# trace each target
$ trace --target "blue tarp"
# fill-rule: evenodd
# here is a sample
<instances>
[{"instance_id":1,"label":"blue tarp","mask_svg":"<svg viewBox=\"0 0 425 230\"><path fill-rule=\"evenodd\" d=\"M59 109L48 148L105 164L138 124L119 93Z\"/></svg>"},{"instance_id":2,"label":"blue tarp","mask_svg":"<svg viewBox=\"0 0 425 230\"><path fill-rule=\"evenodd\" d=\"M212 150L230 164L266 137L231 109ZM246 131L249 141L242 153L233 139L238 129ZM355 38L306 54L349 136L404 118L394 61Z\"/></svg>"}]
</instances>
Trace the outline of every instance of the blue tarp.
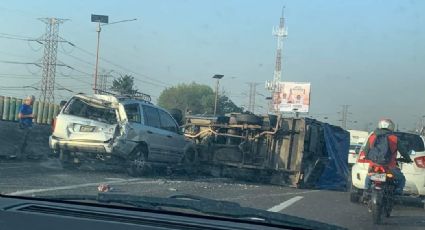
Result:
<instances>
[{"instance_id":1,"label":"blue tarp","mask_svg":"<svg viewBox=\"0 0 425 230\"><path fill-rule=\"evenodd\" d=\"M316 189L339 190L347 190L347 179L349 174L348 161L348 157L350 138L349 132L348 132L341 128L327 124L323 124L325 144L327 155L329 160L322 174L316 184Z\"/></svg>"}]
</instances>

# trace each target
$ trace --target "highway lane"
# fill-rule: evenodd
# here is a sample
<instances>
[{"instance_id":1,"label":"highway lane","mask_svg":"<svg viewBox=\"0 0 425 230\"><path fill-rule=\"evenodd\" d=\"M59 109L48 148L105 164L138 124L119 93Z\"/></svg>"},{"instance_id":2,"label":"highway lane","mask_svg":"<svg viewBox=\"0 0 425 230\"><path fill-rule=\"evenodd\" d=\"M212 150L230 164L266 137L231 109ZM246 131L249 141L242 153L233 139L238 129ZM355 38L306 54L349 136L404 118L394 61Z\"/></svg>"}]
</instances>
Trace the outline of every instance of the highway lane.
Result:
<instances>
[{"instance_id":1,"label":"highway lane","mask_svg":"<svg viewBox=\"0 0 425 230\"><path fill-rule=\"evenodd\" d=\"M56 159L49 159L38 162L22 162L12 161L0 162L0 191L7 194L24 196L41 195L86 194L98 194L97 186L102 183L109 184L112 188L111 192L115 192L151 196L167 196L179 193L194 194L208 198L238 202L243 206L275 211L338 225L351 229L425 229L425 212L423 208L411 206L396 206L392 217L385 220L384 226L374 226L371 221L371 216L365 205L349 203L349 193L343 192L316 190L304 190L278 186L247 183L226 178L214 178L202 176L195 177L179 176L151 176L140 178L129 177L125 173L115 170L95 170L88 168L80 170L64 170Z\"/></svg>"}]
</instances>

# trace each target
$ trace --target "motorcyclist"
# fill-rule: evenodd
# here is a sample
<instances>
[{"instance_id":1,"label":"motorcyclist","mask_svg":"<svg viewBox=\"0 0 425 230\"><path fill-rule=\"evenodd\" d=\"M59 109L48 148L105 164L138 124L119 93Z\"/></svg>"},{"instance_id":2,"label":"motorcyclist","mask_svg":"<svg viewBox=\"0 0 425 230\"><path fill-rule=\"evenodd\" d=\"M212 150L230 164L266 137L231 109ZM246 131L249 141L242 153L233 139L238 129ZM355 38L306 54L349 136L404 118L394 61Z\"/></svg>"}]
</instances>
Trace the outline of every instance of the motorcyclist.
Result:
<instances>
[{"instance_id":1,"label":"motorcyclist","mask_svg":"<svg viewBox=\"0 0 425 230\"><path fill-rule=\"evenodd\" d=\"M387 167L391 172L394 176L396 184L395 193L397 195L402 195L406 180L397 163L397 150L404 159L404 162L412 162L410 157L408 148L407 144L397 138L397 137L394 133L395 126L392 120L388 119L383 119L378 122L378 127L369 137L364 150L367 159L367 157L369 152L374 146L375 141L379 135L386 135L388 139L388 143L391 153L390 162L386 165L381 165ZM367 175L365 184L366 192L370 192L371 182L370 177Z\"/></svg>"}]
</instances>

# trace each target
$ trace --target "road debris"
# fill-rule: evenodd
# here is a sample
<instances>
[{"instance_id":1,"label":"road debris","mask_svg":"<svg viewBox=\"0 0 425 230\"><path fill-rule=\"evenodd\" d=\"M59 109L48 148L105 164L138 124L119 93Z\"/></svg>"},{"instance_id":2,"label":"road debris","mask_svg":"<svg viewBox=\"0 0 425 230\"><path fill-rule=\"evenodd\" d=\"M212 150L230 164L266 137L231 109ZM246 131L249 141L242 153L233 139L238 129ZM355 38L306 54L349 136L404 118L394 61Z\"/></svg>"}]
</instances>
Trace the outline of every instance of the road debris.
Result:
<instances>
[{"instance_id":1,"label":"road debris","mask_svg":"<svg viewBox=\"0 0 425 230\"><path fill-rule=\"evenodd\" d=\"M112 190L113 189L110 185L106 184L100 184L98 187L98 191L101 192L108 192Z\"/></svg>"}]
</instances>

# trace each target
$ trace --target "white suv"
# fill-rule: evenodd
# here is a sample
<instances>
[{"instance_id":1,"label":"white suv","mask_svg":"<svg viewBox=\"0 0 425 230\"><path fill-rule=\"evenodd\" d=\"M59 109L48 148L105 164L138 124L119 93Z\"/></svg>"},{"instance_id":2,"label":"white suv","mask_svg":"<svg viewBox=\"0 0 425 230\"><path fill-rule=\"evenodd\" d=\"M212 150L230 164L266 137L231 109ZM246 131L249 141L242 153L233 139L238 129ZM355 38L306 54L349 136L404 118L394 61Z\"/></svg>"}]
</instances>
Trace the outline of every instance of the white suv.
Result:
<instances>
[{"instance_id":1,"label":"white suv","mask_svg":"<svg viewBox=\"0 0 425 230\"><path fill-rule=\"evenodd\" d=\"M399 162L401 170L406 179L406 184L404 188L404 192L410 194L417 195L425 197L425 154L424 139L420 135L401 132L394 132L400 141L404 141L408 146L411 151L410 157L414 163L401 163ZM369 166L369 161L365 157L365 153L362 151L366 143L362 147L362 148L355 164L353 165L351 173L351 180L352 180L350 200L353 202L359 201L365 187L365 179L367 175ZM397 157L401 157L399 153Z\"/></svg>"},{"instance_id":2,"label":"white suv","mask_svg":"<svg viewBox=\"0 0 425 230\"><path fill-rule=\"evenodd\" d=\"M82 94L77 94L68 101L54 121L53 132L49 140L49 145L58 155L64 167L73 167L85 160L94 160L122 163L130 174L139 174L154 164L171 165L192 161L196 158L196 150L192 142L186 140L174 118L165 110L154 105L147 100L134 97L103 95L96 95L90 96Z\"/></svg>"}]
</instances>

